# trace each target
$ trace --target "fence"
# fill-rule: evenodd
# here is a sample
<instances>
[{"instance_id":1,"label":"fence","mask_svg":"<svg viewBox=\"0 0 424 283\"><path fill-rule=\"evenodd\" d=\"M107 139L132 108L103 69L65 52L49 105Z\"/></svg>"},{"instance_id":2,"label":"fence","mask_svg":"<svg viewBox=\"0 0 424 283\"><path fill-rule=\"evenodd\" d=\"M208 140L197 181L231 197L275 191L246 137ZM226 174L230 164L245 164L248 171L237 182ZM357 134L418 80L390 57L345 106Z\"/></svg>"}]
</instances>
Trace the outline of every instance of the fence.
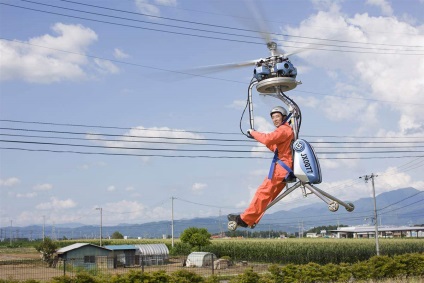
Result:
<instances>
[{"instance_id":1,"label":"fence","mask_svg":"<svg viewBox=\"0 0 424 283\"><path fill-rule=\"evenodd\" d=\"M144 260L143 258L126 258L127 261L135 263L129 266L116 258L118 257L104 257L100 256L93 259L89 258L76 258L56 261L53 267L48 267L47 264L40 259L0 261L0 279L4 279L24 281L30 279L46 282L55 277L66 275L72 277L81 271L86 271L92 274L112 275L117 274L124 274L132 270L139 270L143 272L153 272L163 270L169 274L182 269L193 272L205 277L213 275L224 276L232 276L243 273L248 267L259 273L266 272L268 268L268 264L253 263L245 261L232 262L227 260L214 258L212 262L207 262L202 266L195 265L191 264L187 265L187 257L171 257L165 261Z\"/></svg>"}]
</instances>

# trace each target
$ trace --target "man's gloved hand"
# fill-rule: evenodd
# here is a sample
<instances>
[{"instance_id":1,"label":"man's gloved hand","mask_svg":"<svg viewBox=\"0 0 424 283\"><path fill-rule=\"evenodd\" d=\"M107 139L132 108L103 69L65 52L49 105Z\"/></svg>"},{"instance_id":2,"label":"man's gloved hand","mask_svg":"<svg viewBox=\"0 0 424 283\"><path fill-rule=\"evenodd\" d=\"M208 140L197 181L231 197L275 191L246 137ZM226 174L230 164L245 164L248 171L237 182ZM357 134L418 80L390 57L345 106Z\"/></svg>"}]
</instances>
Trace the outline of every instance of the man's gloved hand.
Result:
<instances>
[{"instance_id":1,"label":"man's gloved hand","mask_svg":"<svg viewBox=\"0 0 424 283\"><path fill-rule=\"evenodd\" d=\"M251 136L251 131L254 131L254 129L251 129L247 130L247 137L253 139L254 139L252 135Z\"/></svg>"}]
</instances>

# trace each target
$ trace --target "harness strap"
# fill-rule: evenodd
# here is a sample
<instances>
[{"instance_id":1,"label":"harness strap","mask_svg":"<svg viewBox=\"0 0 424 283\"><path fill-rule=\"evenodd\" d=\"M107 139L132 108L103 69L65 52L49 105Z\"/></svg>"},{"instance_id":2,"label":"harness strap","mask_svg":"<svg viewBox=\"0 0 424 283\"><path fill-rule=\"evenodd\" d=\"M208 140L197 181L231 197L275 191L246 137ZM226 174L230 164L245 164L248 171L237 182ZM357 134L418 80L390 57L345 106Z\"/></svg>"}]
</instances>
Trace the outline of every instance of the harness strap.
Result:
<instances>
[{"instance_id":1,"label":"harness strap","mask_svg":"<svg viewBox=\"0 0 424 283\"><path fill-rule=\"evenodd\" d=\"M291 175L294 176L294 174L291 168L278 158L278 149L276 149L274 153L274 155L269 172L268 177L268 179L272 179L272 176L274 172L275 168L275 164L277 163L283 167L287 172L285 179L289 176Z\"/></svg>"},{"instance_id":2,"label":"harness strap","mask_svg":"<svg viewBox=\"0 0 424 283\"><path fill-rule=\"evenodd\" d=\"M274 172L276 163L280 164L287 172L287 173L285 177L286 180L288 176L290 176L294 177L294 174L290 167L278 158L278 149L276 149L274 153L274 155L269 172L268 177L268 179L272 179L272 176ZM282 122L282 125L288 121L289 121L290 124L289 118L290 119L292 115L291 111Z\"/></svg>"}]
</instances>

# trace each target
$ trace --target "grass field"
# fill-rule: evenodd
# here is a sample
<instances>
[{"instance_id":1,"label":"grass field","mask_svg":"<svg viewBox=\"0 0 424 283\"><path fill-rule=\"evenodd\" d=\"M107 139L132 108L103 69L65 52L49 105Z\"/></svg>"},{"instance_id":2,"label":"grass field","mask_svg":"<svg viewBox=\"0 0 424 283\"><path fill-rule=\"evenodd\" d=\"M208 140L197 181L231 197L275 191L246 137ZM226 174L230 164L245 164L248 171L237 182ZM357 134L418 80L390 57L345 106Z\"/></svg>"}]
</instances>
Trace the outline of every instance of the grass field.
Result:
<instances>
[{"instance_id":1,"label":"grass field","mask_svg":"<svg viewBox=\"0 0 424 283\"><path fill-rule=\"evenodd\" d=\"M226 239L212 239L212 244L203 250L212 252L219 257L228 256L236 262L247 261L250 267L255 267L258 273L266 272L268 264L273 263L284 264L288 263L303 264L310 262L325 264L329 262L338 263L342 262L353 263L367 259L375 255L375 239L329 239L325 238L281 239L263 239L231 238ZM6 247L8 245L0 245L0 264L3 263L0 279L6 279L10 276L20 280L27 279L40 279L61 275L60 269L47 268L41 261L36 265L30 265L24 260L40 260L40 255L35 248L25 244L25 246ZM391 255L410 253L424 253L424 239L417 239L406 238L402 239L379 239L381 255ZM171 239L149 240L145 239L139 240L131 239L129 240L103 240L104 245L164 243L171 249ZM87 242L99 245L98 240L85 240L57 241L58 246L63 247L78 242ZM407 279L393 279L378 282L395 282L424 283L424 278L411 278ZM237 269L217 271L218 274L230 273L235 274L244 272L242 267ZM170 272L183 267L177 262L168 266L156 267L160 268L171 268ZM6 262L23 260L22 264L6 264ZM192 270L209 274L210 270L196 270ZM127 270L111 270L111 272L127 272ZM180 244L179 240L175 240L175 245Z\"/></svg>"}]
</instances>

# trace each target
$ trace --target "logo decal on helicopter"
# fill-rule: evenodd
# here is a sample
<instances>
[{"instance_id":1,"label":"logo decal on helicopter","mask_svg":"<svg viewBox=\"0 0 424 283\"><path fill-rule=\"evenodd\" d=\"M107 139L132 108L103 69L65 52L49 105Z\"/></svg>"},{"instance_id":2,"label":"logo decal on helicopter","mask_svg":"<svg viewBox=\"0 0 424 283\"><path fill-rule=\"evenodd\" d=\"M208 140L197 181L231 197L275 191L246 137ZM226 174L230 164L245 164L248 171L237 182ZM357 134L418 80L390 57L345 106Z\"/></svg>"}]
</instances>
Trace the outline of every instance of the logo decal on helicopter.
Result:
<instances>
[{"instance_id":1,"label":"logo decal on helicopter","mask_svg":"<svg viewBox=\"0 0 424 283\"><path fill-rule=\"evenodd\" d=\"M298 152L302 152L305 148L305 144L302 141L298 140L293 144L293 146L294 150Z\"/></svg>"},{"instance_id":2,"label":"logo decal on helicopter","mask_svg":"<svg viewBox=\"0 0 424 283\"><path fill-rule=\"evenodd\" d=\"M307 155L308 154L302 153L301 156L307 173L313 173L313 170L310 164L310 162Z\"/></svg>"}]
</instances>

